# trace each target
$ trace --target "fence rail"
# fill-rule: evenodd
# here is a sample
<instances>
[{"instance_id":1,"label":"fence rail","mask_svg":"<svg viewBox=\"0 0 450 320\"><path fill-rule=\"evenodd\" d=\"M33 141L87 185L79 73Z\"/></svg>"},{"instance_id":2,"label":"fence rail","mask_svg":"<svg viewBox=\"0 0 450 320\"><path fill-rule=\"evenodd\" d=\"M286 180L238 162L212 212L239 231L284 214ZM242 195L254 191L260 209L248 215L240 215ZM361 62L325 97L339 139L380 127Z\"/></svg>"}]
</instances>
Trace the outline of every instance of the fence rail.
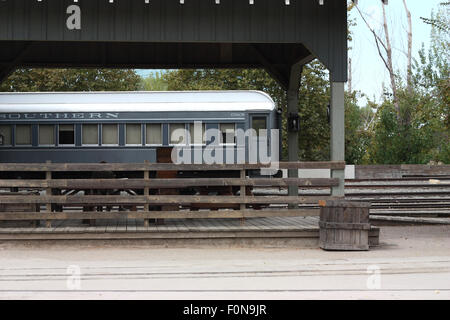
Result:
<instances>
[{"instance_id":1,"label":"fence rail","mask_svg":"<svg viewBox=\"0 0 450 320\"><path fill-rule=\"evenodd\" d=\"M0 164L0 174L9 174L7 179L0 179L0 220L28 220L32 221L45 220L47 227L51 227L51 221L79 219L88 220L129 218L134 219L143 219L147 225L149 219L192 218L236 218L267 217L319 216L319 208L302 208L298 205L309 203L316 204L321 200L340 199L326 195L304 197L300 196L263 196L252 194L253 187L284 188L290 186L305 188L331 188L339 186L340 180L332 178L279 178L266 176L248 177L249 170L266 169L271 167L259 164L201 165L178 165L166 163L112 164L58 164L54 163L36 164L10 164ZM345 170L345 162L281 162L274 165L281 169L320 169ZM188 175L184 177L175 173L198 172L206 172L208 177L193 178ZM221 176L223 171L232 171L236 173L230 178ZM139 178L134 174L124 178L128 172L139 173ZM26 176L31 173L39 173L39 176ZM121 172L121 179L114 175ZM79 176L72 177L74 173L79 173Z\"/></svg>"},{"instance_id":2,"label":"fence rail","mask_svg":"<svg viewBox=\"0 0 450 320\"><path fill-rule=\"evenodd\" d=\"M53 180L0 180L0 188L9 188L13 187L24 188L61 188L84 189L117 189L121 188L138 189L147 187L150 188L168 188L212 186L220 187L221 186L241 186L280 187L286 187L291 185L305 187L330 187L339 185L339 179L315 178L311 179L293 178L271 178L244 179L238 178L199 178L195 179L189 178L183 178L181 179L153 179L149 180L135 179L77 179L65 180L61 179Z\"/></svg>"},{"instance_id":3,"label":"fence rail","mask_svg":"<svg viewBox=\"0 0 450 320\"><path fill-rule=\"evenodd\" d=\"M66 163L62 164L58 163L34 164L24 163L10 163L0 164L0 171L13 171L36 172L75 172L80 171L84 172L107 171L192 171L240 170L261 169L275 167L282 169L326 169L345 170L345 162L341 161L330 161L328 162L283 162L268 164L216 164L212 165L198 164L183 164L161 163L96 163L92 164L78 163Z\"/></svg>"}]
</instances>

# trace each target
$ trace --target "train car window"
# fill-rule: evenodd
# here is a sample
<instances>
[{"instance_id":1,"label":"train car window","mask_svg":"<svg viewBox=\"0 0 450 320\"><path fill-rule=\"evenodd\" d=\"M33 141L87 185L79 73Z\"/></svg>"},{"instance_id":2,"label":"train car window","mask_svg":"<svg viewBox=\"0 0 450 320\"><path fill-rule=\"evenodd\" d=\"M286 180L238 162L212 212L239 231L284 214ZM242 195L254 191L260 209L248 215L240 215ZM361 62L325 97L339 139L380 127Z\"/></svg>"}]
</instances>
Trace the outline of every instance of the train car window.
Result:
<instances>
[{"instance_id":1,"label":"train car window","mask_svg":"<svg viewBox=\"0 0 450 320\"><path fill-rule=\"evenodd\" d=\"M59 125L59 131L58 136L59 134L59 145L74 145L75 143L75 134L74 125L70 124L66 125L66 124L62 125Z\"/></svg>"},{"instance_id":2,"label":"train car window","mask_svg":"<svg viewBox=\"0 0 450 320\"><path fill-rule=\"evenodd\" d=\"M194 131L195 129L195 125L196 124L192 123L190 125L189 123L190 142L190 144L195 144L197 145L206 144L206 136L205 131L206 126L205 123L202 123L201 126L201 135L197 133L197 136L196 136Z\"/></svg>"},{"instance_id":3,"label":"train car window","mask_svg":"<svg viewBox=\"0 0 450 320\"><path fill-rule=\"evenodd\" d=\"M117 145L119 144L119 140L118 125L116 124L103 124L102 127L102 145Z\"/></svg>"},{"instance_id":4,"label":"train car window","mask_svg":"<svg viewBox=\"0 0 450 320\"><path fill-rule=\"evenodd\" d=\"M142 145L142 133L141 128L142 130L141 124L126 124L126 145Z\"/></svg>"},{"instance_id":5,"label":"train car window","mask_svg":"<svg viewBox=\"0 0 450 320\"><path fill-rule=\"evenodd\" d=\"M149 145L162 145L163 142L162 137L162 125L160 124L147 124L146 127L146 144Z\"/></svg>"},{"instance_id":6,"label":"train car window","mask_svg":"<svg viewBox=\"0 0 450 320\"><path fill-rule=\"evenodd\" d=\"M53 125L39 125L39 145L55 145L55 126Z\"/></svg>"},{"instance_id":7,"label":"train car window","mask_svg":"<svg viewBox=\"0 0 450 320\"><path fill-rule=\"evenodd\" d=\"M169 125L169 132L170 144L174 145L177 144L186 144L186 133L185 129L186 127L184 123L173 123Z\"/></svg>"},{"instance_id":8,"label":"train car window","mask_svg":"<svg viewBox=\"0 0 450 320\"><path fill-rule=\"evenodd\" d=\"M32 143L32 139L31 134L32 130L31 129L31 125L16 125L16 145L31 145Z\"/></svg>"},{"instance_id":9,"label":"train car window","mask_svg":"<svg viewBox=\"0 0 450 320\"><path fill-rule=\"evenodd\" d=\"M235 124L233 123L224 123L220 124L221 139L221 143L224 144L234 144L236 143L235 130Z\"/></svg>"},{"instance_id":10,"label":"train car window","mask_svg":"<svg viewBox=\"0 0 450 320\"><path fill-rule=\"evenodd\" d=\"M99 144L98 131L98 125L96 124L87 124L82 126L82 144L85 145L97 145Z\"/></svg>"},{"instance_id":11,"label":"train car window","mask_svg":"<svg viewBox=\"0 0 450 320\"><path fill-rule=\"evenodd\" d=\"M266 136L267 134L267 118L265 117L253 117L252 120L252 129L254 129L256 131L256 135L259 136Z\"/></svg>"},{"instance_id":12,"label":"train car window","mask_svg":"<svg viewBox=\"0 0 450 320\"><path fill-rule=\"evenodd\" d=\"M0 125L0 146L10 146L12 141L11 136L12 138L12 127L9 125Z\"/></svg>"}]
</instances>

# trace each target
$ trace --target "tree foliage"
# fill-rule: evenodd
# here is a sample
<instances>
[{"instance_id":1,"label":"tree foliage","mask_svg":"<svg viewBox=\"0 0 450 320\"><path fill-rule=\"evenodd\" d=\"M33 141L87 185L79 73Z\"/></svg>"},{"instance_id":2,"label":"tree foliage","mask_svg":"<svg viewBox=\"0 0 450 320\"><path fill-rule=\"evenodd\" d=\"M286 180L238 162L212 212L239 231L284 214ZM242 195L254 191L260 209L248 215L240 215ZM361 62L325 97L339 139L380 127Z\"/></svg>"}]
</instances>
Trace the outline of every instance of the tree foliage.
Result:
<instances>
[{"instance_id":1,"label":"tree foliage","mask_svg":"<svg viewBox=\"0 0 450 320\"><path fill-rule=\"evenodd\" d=\"M163 79L163 74L161 71L152 74L149 76L142 79L142 90L147 91L167 91L168 89L168 85L164 78Z\"/></svg>"},{"instance_id":2,"label":"tree foliage","mask_svg":"<svg viewBox=\"0 0 450 320\"><path fill-rule=\"evenodd\" d=\"M437 162L450 163L450 136L449 117L450 113L449 50L449 35L444 29L434 26L432 30L430 47L427 53L423 46L419 53L419 61L415 62L412 76L413 80L413 89L408 91L405 85L399 84L399 102L402 121L395 121L392 99L387 98L377 110L376 123L371 133L372 137L365 160L367 163L384 164L413 163L423 164L431 162ZM448 19L448 12L441 9L436 16L441 20Z\"/></svg>"},{"instance_id":3,"label":"tree foliage","mask_svg":"<svg viewBox=\"0 0 450 320\"><path fill-rule=\"evenodd\" d=\"M35 92L40 91L44 92L55 91L130 91L139 90L141 86L141 77L133 70L109 69L19 69L12 73L7 80L0 84L0 91L9 92Z\"/></svg>"},{"instance_id":4,"label":"tree foliage","mask_svg":"<svg viewBox=\"0 0 450 320\"><path fill-rule=\"evenodd\" d=\"M437 29L443 32L447 32L447 34L450 30L448 15L442 15L442 11L440 9L440 13L436 16L434 14L429 18L421 17L422 21L425 23L430 25L436 29ZM445 8L443 9L448 11L450 6L450 2L444 2L440 3L440 6L444 7Z\"/></svg>"}]
</instances>

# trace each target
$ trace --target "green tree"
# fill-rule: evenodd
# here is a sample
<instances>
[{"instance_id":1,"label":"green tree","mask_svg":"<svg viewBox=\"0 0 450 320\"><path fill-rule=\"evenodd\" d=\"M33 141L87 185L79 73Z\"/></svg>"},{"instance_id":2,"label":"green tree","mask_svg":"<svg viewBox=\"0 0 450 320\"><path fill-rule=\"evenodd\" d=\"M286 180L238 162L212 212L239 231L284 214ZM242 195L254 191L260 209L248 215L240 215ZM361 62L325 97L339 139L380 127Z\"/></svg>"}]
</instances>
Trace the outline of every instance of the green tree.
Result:
<instances>
[{"instance_id":1,"label":"green tree","mask_svg":"<svg viewBox=\"0 0 450 320\"><path fill-rule=\"evenodd\" d=\"M299 135L299 149L300 159L306 161L326 161L330 159L330 126L329 126L327 109L330 103L330 89L327 70L323 65L316 61L304 67L302 75L299 99L300 130Z\"/></svg>"},{"instance_id":2,"label":"green tree","mask_svg":"<svg viewBox=\"0 0 450 320\"><path fill-rule=\"evenodd\" d=\"M18 69L5 81L0 85L0 91L9 92L34 92L41 91L45 92L54 91L132 91L139 90L141 85L141 77L133 70L109 69Z\"/></svg>"},{"instance_id":3,"label":"green tree","mask_svg":"<svg viewBox=\"0 0 450 320\"><path fill-rule=\"evenodd\" d=\"M441 31L446 32L450 31L450 27L448 22L448 15L446 16L444 15L442 10L439 10L439 12L437 16L433 14L430 18L426 18L422 17L420 18L427 24L428 24ZM450 6L450 2L443 2L439 4L445 9L443 10L448 10L449 6Z\"/></svg>"},{"instance_id":4,"label":"green tree","mask_svg":"<svg viewBox=\"0 0 450 320\"><path fill-rule=\"evenodd\" d=\"M152 73L147 76L147 77L142 79L142 90L147 91L167 91L168 89L168 84L164 77L163 73L161 71L159 72Z\"/></svg>"},{"instance_id":5,"label":"green tree","mask_svg":"<svg viewBox=\"0 0 450 320\"><path fill-rule=\"evenodd\" d=\"M398 101L401 121L395 120L392 100L388 96L378 109L375 124L371 133L372 137L365 160L370 163L383 164L391 164L412 163L425 164L431 161L438 162L450 163L450 131L449 127L450 103L449 63L450 59L449 42L449 35L444 28L440 27L436 24L432 24L430 48L427 52L423 46L419 53L419 60L415 61L412 76L412 87L409 91L407 87L399 81L398 92ZM448 9L441 7L437 14L432 16L433 20L449 23Z\"/></svg>"},{"instance_id":6,"label":"green tree","mask_svg":"<svg viewBox=\"0 0 450 320\"><path fill-rule=\"evenodd\" d=\"M357 92L348 92L345 96L345 117L346 123L345 142L346 146L345 153L345 160L347 164L360 164L364 163L364 159L368 147L370 143L371 136L368 127L369 127L374 115L372 109L368 106L361 109L358 105L358 101Z\"/></svg>"},{"instance_id":7,"label":"green tree","mask_svg":"<svg viewBox=\"0 0 450 320\"><path fill-rule=\"evenodd\" d=\"M413 114L409 125L398 121L396 109L391 101L387 100L379 107L377 114L377 120L375 124L373 133L368 150L366 161L375 164L416 164L427 163L430 159L428 155L431 147L429 132L416 117L416 113ZM417 102L415 98L405 93L407 91L403 90L399 92L399 105L402 107L407 104L411 104L415 105Z\"/></svg>"},{"instance_id":8,"label":"green tree","mask_svg":"<svg viewBox=\"0 0 450 320\"><path fill-rule=\"evenodd\" d=\"M427 157L431 160L439 162L450 163L450 76L449 72L450 50L450 36L449 31L450 20L449 1L441 4L436 14L432 15L431 21L433 21L430 42L430 47L427 53L423 46L419 53L419 60L415 64L414 80L415 84L417 98L416 119L428 140L426 145L430 146L427 150Z\"/></svg>"}]
</instances>

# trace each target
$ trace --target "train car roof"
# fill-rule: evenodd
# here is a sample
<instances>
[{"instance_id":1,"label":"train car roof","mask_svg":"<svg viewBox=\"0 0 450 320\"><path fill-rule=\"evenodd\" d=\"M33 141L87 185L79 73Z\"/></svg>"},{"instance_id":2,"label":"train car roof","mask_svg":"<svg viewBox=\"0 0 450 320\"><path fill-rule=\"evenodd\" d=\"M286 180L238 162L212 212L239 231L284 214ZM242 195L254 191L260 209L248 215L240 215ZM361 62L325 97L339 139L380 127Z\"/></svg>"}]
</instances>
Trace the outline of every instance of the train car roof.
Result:
<instances>
[{"instance_id":1,"label":"train car roof","mask_svg":"<svg viewBox=\"0 0 450 320\"><path fill-rule=\"evenodd\" d=\"M169 111L270 111L275 109L275 104L269 95L260 91L174 91L170 92L58 92L0 93L0 113L11 112L23 113L40 112L136 112Z\"/></svg>"}]
</instances>

